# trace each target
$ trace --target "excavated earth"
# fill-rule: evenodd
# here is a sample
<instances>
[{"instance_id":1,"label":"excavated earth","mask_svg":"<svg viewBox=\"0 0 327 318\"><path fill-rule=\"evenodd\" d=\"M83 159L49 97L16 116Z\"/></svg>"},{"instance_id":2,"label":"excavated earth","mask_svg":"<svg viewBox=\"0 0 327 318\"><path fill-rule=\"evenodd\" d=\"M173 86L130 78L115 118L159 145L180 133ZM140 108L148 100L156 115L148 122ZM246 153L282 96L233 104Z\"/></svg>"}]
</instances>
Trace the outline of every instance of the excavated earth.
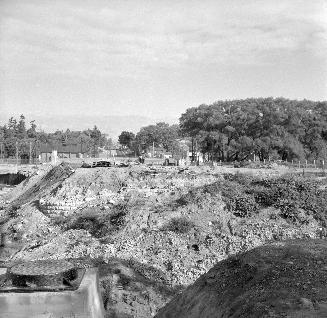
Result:
<instances>
[{"instance_id":1,"label":"excavated earth","mask_svg":"<svg viewBox=\"0 0 327 318\"><path fill-rule=\"evenodd\" d=\"M280 317L296 318L301 317L327 317L327 242L322 240L302 240L280 242L262 246L220 262L163 308L155 317L160 318L196 318L251 317L265 318Z\"/></svg>"},{"instance_id":2,"label":"excavated earth","mask_svg":"<svg viewBox=\"0 0 327 318\"><path fill-rule=\"evenodd\" d=\"M300 224L295 224L281 218L271 217L279 214L273 209L267 208L258 215L246 218L239 218L227 210L224 202L219 196L202 198L201 203L183 202L182 198L193 189L207 185L222 179L222 173L227 172L225 167L191 167L187 168L138 165L129 167L93 168L78 168L74 170L67 163L55 167L45 166L37 170L12 190L0 196L0 231L9 237L7 247L0 249L0 262L17 262L23 260L50 259L77 259L99 268L102 293L107 317L154 317L158 310L217 263L240 252L244 252L270 241L322 237L322 226L312 217L308 217L307 222ZM176 219L187 220L192 226L188 231L177 231L168 226ZM269 177L285 172L275 169L262 169L245 171Z\"/></svg>"}]
</instances>

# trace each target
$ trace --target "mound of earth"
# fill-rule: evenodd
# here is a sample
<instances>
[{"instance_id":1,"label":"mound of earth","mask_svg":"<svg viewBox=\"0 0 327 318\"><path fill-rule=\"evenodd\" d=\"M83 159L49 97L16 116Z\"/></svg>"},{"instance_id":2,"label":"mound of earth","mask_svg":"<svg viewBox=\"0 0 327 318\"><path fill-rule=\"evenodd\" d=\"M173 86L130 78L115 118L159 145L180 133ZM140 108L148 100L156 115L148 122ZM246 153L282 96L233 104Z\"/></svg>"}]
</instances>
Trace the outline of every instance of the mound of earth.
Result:
<instances>
[{"instance_id":1,"label":"mound of earth","mask_svg":"<svg viewBox=\"0 0 327 318\"><path fill-rule=\"evenodd\" d=\"M53 167L48 167L37 171L24 181L17 186L14 190L5 197L5 201L10 201L10 204L15 207L19 207L27 203L29 203L39 199L46 193L47 193L59 186L63 181L71 175L75 171L66 163L61 163L60 165Z\"/></svg>"},{"instance_id":2,"label":"mound of earth","mask_svg":"<svg viewBox=\"0 0 327 318\"><path fill-rule=\"evenodd\" d=\"M260 317L327 317L327 242L323 240L296 240L275 243L255 248L247 252L229 258L216 264L210 271L200 277L196 282L175 298L163 308L159 312L155 317L160 318L186 318Z\"/></svg>"}]
</instances>

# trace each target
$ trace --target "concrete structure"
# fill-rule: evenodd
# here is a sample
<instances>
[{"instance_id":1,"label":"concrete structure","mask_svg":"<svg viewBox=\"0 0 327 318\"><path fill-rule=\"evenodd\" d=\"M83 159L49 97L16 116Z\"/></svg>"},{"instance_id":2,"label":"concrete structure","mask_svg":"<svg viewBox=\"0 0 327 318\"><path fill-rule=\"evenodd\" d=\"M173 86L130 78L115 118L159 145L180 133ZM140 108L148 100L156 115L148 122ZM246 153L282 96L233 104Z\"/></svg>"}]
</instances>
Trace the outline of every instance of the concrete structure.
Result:
<instances>
[{"instance_id":1,"label":"concrete structure","mask_svg":"<svg viewBox=\"0 0 327 318\"><path fill-rule=\"evenodd\" d=\"M29 317L38 318L70 318L74 317L85 318L104 318L104 309L100 293L99 286L98 272L96 268L89 268L84 270L81 280L77 288L52 288L47 285L46 287L37 287L38 291L33 291L31 287L25 287L26 291L22 288L0 288L0 318L25 318ZM1 268L0 273L0 277L9 274L7 269Z\"/></svg>"},{"instance_id":2,"label":"concrete structure","mask_svg":"<svg viewBox=\"0 0 327 318\"><path fill-rule=\"evenodd\" d=\"M76 144L60 145L62 144L53 145L43 144L45 145L40 145L39 151L40 153L39 159L40 157L41 162L46 162L51 161L53 160L52 155L53 155L53 151L57 151L57 156L59 159L72 158L82 158L85 156L86 150L81 144Z\"/></svg>"}]
</instances>

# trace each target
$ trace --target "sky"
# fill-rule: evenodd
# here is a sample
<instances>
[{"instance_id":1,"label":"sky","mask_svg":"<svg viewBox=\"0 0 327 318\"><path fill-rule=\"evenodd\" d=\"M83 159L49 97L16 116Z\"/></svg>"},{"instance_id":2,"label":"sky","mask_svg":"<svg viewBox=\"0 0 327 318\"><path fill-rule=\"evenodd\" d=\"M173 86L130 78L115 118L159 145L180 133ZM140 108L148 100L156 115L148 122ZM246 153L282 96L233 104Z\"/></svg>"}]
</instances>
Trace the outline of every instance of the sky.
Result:
<instances>
[{"instance_id":1,"label":"sky","mask_svg":"<svg viewBox=\"0 0 327 318\"><path fill-rule=\"evenodd\" d=\"M0 112L8 114L62 115L79 116L135 115L156 118L177 118L188 108L220 100L253 97L282 97L296 99L327 100L327 2L323 0L197 0L45 0L0 0Z\"/></svg>"}]
</instances>

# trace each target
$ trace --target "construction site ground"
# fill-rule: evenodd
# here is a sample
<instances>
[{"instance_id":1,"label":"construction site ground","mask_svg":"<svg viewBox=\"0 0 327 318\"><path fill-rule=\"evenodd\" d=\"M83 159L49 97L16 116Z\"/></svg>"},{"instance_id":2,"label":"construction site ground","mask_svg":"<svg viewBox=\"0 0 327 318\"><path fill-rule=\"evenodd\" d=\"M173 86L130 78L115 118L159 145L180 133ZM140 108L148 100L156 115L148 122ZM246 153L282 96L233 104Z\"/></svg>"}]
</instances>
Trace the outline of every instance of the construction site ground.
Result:
<instances>
[{"instance_id":1,"label":"construction site ground","mask_svg":"<svg viewBox=\"0 0 327 318\"><path fill-rule=\"evenodd\" d=\"M268 208L258 215L242 218L236 216L227 209L223 200L217 196L213 198L209 196L189 202L184 200L194 189L208 185L222 179L225 173L244 173L269 178L291 172L302 171L278 166L262 169L198 166L186 167L171 167L140 165L121 167L77 168L64 163L56 166L43 165L29 171L29 177L17 186L0 194L0 215L1 233L7 233L7 244L0 251L0 260L8 264L26 260L49 259L71 259L80 260L87 266L98 266L103 299L107 317L131 318L154 317L160 308L220 261L240 252L244 252L271 241L290 239L320 238L324 230L319 222L312 217L303 223L293 223L278 217L276 211Z\"/></svg>"}]
</instances>

